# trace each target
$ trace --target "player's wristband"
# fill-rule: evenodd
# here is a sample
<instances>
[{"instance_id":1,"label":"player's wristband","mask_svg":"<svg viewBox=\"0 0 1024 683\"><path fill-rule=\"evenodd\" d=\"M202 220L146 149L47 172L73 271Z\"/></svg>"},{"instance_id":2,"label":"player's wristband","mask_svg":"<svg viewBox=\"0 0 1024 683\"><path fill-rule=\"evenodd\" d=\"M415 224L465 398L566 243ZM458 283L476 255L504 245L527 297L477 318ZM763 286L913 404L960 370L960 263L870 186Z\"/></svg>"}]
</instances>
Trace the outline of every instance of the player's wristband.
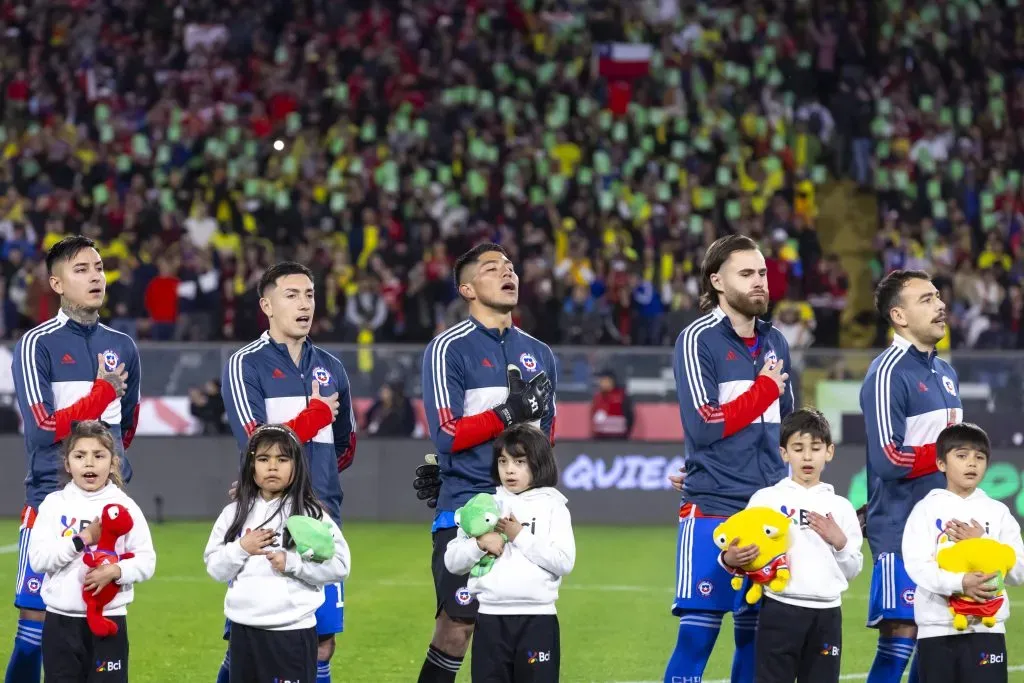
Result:
<instances>
[{"instance_id":1,"label":"player's wristband","mask_svg":"<svg viewBox=\"0 0 1024 683\"><path fill-rule=\"evenodd\" d=\"M82 552L85 548L86 545L84 541L78 534L72 536L72 541L77 553L78 552Z\"/></svg>"}]
</instances>

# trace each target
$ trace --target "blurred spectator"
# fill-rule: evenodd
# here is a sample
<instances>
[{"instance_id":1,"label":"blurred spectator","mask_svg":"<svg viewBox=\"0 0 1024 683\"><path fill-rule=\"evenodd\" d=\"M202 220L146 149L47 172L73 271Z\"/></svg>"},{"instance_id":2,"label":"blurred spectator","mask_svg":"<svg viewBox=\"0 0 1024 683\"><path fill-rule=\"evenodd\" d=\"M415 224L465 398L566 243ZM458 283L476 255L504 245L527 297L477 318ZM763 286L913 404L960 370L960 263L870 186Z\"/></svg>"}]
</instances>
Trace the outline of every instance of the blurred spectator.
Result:
<instances>
[{"instance_id":1,"label":"blurred spectator","mask_svg":"<svg viewBox=\"0 0 1024 683\"><path fill-rule=\"evenodd\" d=\"M591 294L590 288L584 284L578 284L572 289L572 293L565 303L561 317L561 324L562 334L561 343L569 345L593 345L600 341L602 322L598 305Z\"/></svg>"},{"instance_id":2,"label":"blurred spectator","mask_svg":"<svg viewBox=\"0 0 1024 683\"><path fill-rule=\"evenodd\" d=\"M689 311L703 249L719 235L738 231L775 245L776 300L815 267L816 186L828 178L827 161L864 136L838 103L847 92L836 85L878 70L859 3L847 10L775 4L754 9L725 0L697 4L523 0L505 2L434 0L361 3L138 4L116 0L60 11L59 41L52 40L56 9L5 14L9 59L0 133L6 163L0 169L0 248L5 256L4 316L8 335L45 316L45 301L27 296L33 264L64 232L84 232L98 238L113 285L127 272L128 289L143 292L142 302L119 291L106 316L153 339L251 339L266 327L253 286L268 263L292 257L317 268L317 338L422 342L465 313L451 283L452 258L481 240L497 240L513 253L523 281L516 323L548 342L580 334L557 324L576 286L585 285L603 324L602 344L664 344ZM603 42L650 45L650 62L633 78L610 77L593 58Z\"/></svg>"},{"instance_id":3,"label":"blurred spectator","mask_svg":"<svg viewBox=\"0 0 1024 683\"><path fill-rule=\"evenodd\" d=\"M634 407L624 388L619 386L615 373L609 369L598 375L598 388L593 398L591 410L592 422L592 436L596 439L627 439L632 431L634 420Z\"/></svg>"},{"instance_id":4,"label":"blurred spectator","mask_svg":"<svg viewBox=\"0 0 1024 683\"><path fill-rule=\"evenodd\" d=\"M190 407L190 412L201 425L201 434L209 436L226 434L230 433L228 424L225 418L225 408L220 389L221 385L219 379L212 379L201 387L193 387L189 389Z\"/></svg>"},{"instance_id":5,"label":"blurred spectator","mask_svg":"<svg viewBox=\"0 0 1024 683\"><path fill-rule=\"evenodd\" d=\"M364 418L364 430L371 435L386 437L411 437L416 429L416 419L413 407L411 403L404 393L403 383L399 381L392 381L382 385L379 391L377 400L373 403Z\"/></svg>"},{"instance_id":6,"label":"blurred spectator","mask_svg":"<svg viewBox=\"0 0 1024 683\"><path fill-rule=\"evenodd\" d=\"M375 277L365 276L360 279L357 291L347 299L345 319L350 327L349 336L349 341L355 341L359 333L368 332L375 335L388 318L388 308L379 291L379 282Z\"/></svg>"}]
</instances>

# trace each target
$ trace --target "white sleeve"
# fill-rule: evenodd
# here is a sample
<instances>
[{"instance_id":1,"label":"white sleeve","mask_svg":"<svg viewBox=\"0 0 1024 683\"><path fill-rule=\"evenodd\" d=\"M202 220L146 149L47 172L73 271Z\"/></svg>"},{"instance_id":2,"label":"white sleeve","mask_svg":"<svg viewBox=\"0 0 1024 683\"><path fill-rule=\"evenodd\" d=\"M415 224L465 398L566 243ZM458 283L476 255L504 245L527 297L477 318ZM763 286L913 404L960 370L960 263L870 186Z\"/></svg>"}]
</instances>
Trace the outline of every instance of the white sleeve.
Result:
<instances>
[{"instance_id":1,"label":"white sleeve","mask_svg":"<svg viewBox=\"0 0 1024 683\"><path fill-rule=\"evenodd\" d=\"M1016 556L1017 562L1005 578L1005 583L1014 586L1024 584L1024 542L1021 535L1021 527L1008 508L1004 508L1003 519L1000 523L999 541L1008 545L1013 548Z\"/></svg>"},{"instance_id":2,"label":"white sleeve","mask_svg":"<svg viewBox=\"0 0 1024 683\"><path fill-rule=\"evenodd\" d=\"M120 585L129 585L145 581L153 577L156 565L156 555L149 527L143 512L134 501L129 501L128 507L132 516L133 522L132 530L126 535L124 547L126 553L133 553L134 557L117 561L121 571L121 578L115 582Z\"/></svg>"},{"instance_id":3,"label":"white sleeve","mask_svg":"<svg viewBox=\"0 0 1024 683\"><path fill-rule=\"evenodd\" d=\"M935 560L936 548L935 526L932 522L935 516L928 513L926 505L923 501L915 506L910 515L904 531L902 543L902 554L906 572L911 579L917 586L937 595L948 597L962 590L964 574L950 572L940 568Z\"/></svg>"},{"instance_id":4,"label":"white sleeve","mask_svg":"<svg viewBox=\"0 0 1024 683\"><path fill-rule=\"evenodd\" d=\"M34 571L45 574L54 574L72 562L79 554L71 537L62 537L58 516L51 499L47 497L39 506L29 544L29 562Z\"/></svg>"},{"instance_id":5,"label":"white sleeve","mask_svg":"<svg viewBox=\"0 0 1024 683\"><path fill-rule=\"evenodd\" d=\"M323 562L306 561L294 550L286 552L286 559L285 572L297 579L313 586L322 586L346 580L350 573L351 565L351 556L349 547L340 529L326 513L323 518L330 524L334 541L334 555L330 560Z\"/></svg>"},{"instance_id":6,"label":"white sleeve","mask_svg":"<svg viewBox=\"0 0 1024 683\"><path fill-rule=\"evenodd\" d=\"M845 498L837 497L839 502L835 520L842 530L847 539L846 545L841 549L834 552L834 556L841 570L848 581L852 580L861 572L863 565L863 556L862 552L863 538L858 518L852 504Z\"/></svg>"},{"instance_id":7,"label":"white sleeve","mask_svg":"<svg viewBox=\"0 0 1024 683\"><path fill-rule=\"evenodd\" d=\"M540 539L535 537L525 526L511 543L521 551L527 559L559 578L571 572L574 566L576 550L569 509L562 504L553 509L552 514L551 532L548 538Z\"/></svg>"},{"instance_id":8,"label":"white sleeve","mask_svg":"<svg viewBox=\"0 0 1024 683\"><path fill-rule=\"evenodd\" d=\"M241 570L250 555L240 545L240 538L225 544L224 538L233 518L236 504L232 503L225 508L216 521L204 551L204 559L208 574L215 580L226 583L232 581Z\"/></svg>"},{"instance_id":9,"label":"white sleeve","mask_svg":"<svg viewBox=\"0 0 1024 683\"><path fill-rule=\"evenodd\" d=\"M755 507L774 507L770 504L771 492L772 487L768 487L757 490L750 498L746 507L747 509Z\"/></svg>"},{"instance_id":10,"label":"white sleeve","mask_svg":"<svg viewBox=\"0 0 1024 683\"><path fill-rule=\"evenodd\" d=\"M456 535L446 547L444 559L447 570L451 573L457 575L463 575L469 573L473 566L486 555L486 551L480 549L475 538L469 537L460 527Z\"/></svg>"}]
</instances>

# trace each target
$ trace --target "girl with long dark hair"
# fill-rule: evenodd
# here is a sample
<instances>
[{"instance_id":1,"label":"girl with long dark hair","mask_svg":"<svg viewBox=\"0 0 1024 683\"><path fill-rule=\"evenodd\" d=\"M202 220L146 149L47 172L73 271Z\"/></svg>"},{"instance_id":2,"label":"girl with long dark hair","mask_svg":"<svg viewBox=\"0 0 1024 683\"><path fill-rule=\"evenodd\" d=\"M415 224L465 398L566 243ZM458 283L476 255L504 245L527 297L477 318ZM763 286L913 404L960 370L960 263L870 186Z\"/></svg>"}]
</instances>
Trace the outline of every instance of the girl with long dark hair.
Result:
<instances>
[{"instance_id":1,"label":"girl with long dark hair","mask_svg":"<svg viewBox=\"0 0 1024 683\"><path fill-rule=\"evenodd\" d=\"M251 435L242 465L236 501L225 507L214 525L204 555L208 573L216 580L228 583L224 612L231 623L229 639L230 683L253 683L272 679L312 681L316 679L317 655L316 610L324 603L323 585L344 581L350 573L350 551L343 536L314 493L305 458L296 434L284 425L263 425ZM295 514L322 520L331 527L335 545L334 556L323 563L302 559L284 524Z\"/></svg>"}]
</instances>

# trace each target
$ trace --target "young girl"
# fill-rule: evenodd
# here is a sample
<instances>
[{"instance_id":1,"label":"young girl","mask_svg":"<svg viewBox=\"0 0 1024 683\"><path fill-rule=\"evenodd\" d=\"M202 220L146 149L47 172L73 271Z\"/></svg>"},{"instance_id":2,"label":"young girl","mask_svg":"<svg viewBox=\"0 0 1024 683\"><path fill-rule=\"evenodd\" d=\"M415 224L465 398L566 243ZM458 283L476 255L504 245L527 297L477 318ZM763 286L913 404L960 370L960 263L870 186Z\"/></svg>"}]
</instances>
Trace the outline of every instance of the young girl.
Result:
<instances>
[{"instance_id":1,"label":"young girl","mask_svg":"<svg viewBox=\"0 0 1024 683\"><path fill-rule=\"evenodd\" d=\"M494 531L477 538L468 537L461 529L445 550L446 568L453 574L466 574L488 552L498 558L490 571L482 577L468 579L468 595L455 597L460 600L478 599L479 607L472 647L472 680L477 681L558 681L560 656L559 627L555 605L561 578L572 570L575 559L575 542L565 497L554 488L558 481L557 467L549 440L540 431L530 425L520 424L509 428L494 441L492 476L497 485L496 498L502 510L502 518Z\"/></svg>"},{"instance_id":2,"label":"young girl","mask_svg":"<svg viewBox=\"0 0 1024 683\"><path fill-rule=\"evenodd\" d=\"M29 560L32 567L45 575L41 589L46 608L42 642L43 663L47 681L65 683L93 681L100 672L104 681L128 681L128 639L125 608L134 599L133 584L152 578L155 570L156 556L147 522L140 508L123 490L113 436L105 425L97 421L82 421L74 424L65 442L64 467L71 480L64 488L48 495L40 505L29 545ZM132 553L133 557L90 569L83 561L84 550L98 543L103 528L99 518L107 504L118 504L127 509L133 521L132 529L116 542L115 550L120 555ZM83 589L98 593L112 582L121 587L102 613L117 625L116 634L101 638L94 635L87 622Z\"/></svg>"},{"instance_id":3,"label":"young girl","mask_svg":"<svg viewBox=\"0 0 1024 683\"><path fill-rule=\"evenodd\" d=\"M317 641L315 613L324 601L323 585L344 581L350 573L350 552L343 535L316 498L299 441L290 428L270 424L257 429L250 438L239 479L237 499L223 510L214 526L204 553L208 573L216 580L228 583L224 611L231 624L229 639L230 683L260 683L271 680L313 682L317 676ZM304 515L323 520L331 525L336 543L333 559L322 563L302 560L284 524L293 515Z\"/></svg>"}]
</instances>

